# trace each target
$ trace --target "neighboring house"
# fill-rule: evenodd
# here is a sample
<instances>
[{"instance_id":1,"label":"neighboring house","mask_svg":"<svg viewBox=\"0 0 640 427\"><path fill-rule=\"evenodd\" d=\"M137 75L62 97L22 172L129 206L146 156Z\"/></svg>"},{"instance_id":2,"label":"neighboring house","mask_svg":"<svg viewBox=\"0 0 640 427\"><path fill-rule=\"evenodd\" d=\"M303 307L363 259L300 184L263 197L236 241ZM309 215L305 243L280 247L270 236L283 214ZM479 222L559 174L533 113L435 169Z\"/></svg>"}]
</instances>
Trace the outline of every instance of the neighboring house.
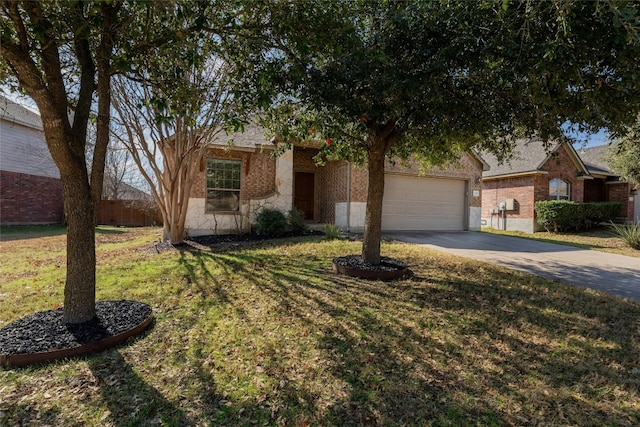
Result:
<instances>
[{"instance_id":1,"label":"neighboring house","mask_svg":"<svg viewBox=\"0 0 640 427\"><path fill-rule=\"evenodd\" d=\"M248 126L244 133L229 136L231 142L211 145L192 189L186 221L187 231L191 236L249 231L257 213L263 208L275 208L285 212L294 207L304 212L306 220L318 223L332 223L345 230L357 232L363 230L367 195L368 176L366 167L353 165L345 161L329 160L321 167L312 159L319 153L318 146L296 145L279 157L272 156L275 145L265 139L264 130L257 126ZM472 154L464 154L454 167L428 169L422 175L417 164L404 162L388 163L386 168L382 226L383 230L476 230L480 228L481 201L481 174L485 165L480 158Z\"/></svg>"},{"instance_id":2,"label":"neighboring house","mask_svg":"<svg viewBox=\"0 0 640 427\"><path fill-rule=\"evenodd\" d=\"M46 145L40 115L0 95L0 224L7 225L59 224L64 222L63 190L58 169L51 157Z\"/></svg>"},{"instance_id":3,"label":"neighboring house","mask_svg":"<svg viewBox=\"0 0 640 427\"><path fill-rule=\"evenodd\" d=\"M610 170L607 160L611 146L609 145L602 146L582 148L577 151L580 157L588 169L591 175L596 179L587 186L585 194L585 201L594 201L602 199L610 201L618 201L624 204L621 214L622 218L630 222L640 223L640 187L623 180L616 174Z\"/></svg>"},{"instance_id":4,"label":"neighboring house","mask_svg":"<svg viewBox=\"0 0 640 427\"><path fill-rule=\"evenodd\" d=\"M608 169L598 153L603 148L584 149L579 153L568 143L554 143L546 149L540 139L532 138L518 141L514 150L514 158L501 164L494 155L486 154L482 156L489 165L489 170L483 172L482 189L482 224L486 227L531 233L543 229L536 221L534 206L536 201L549 200L569 200L578 202L614 201L624 203L620 218L631 222L634 218L634 197L631 185L622 181Z\"/></svg>"}]
</instances>

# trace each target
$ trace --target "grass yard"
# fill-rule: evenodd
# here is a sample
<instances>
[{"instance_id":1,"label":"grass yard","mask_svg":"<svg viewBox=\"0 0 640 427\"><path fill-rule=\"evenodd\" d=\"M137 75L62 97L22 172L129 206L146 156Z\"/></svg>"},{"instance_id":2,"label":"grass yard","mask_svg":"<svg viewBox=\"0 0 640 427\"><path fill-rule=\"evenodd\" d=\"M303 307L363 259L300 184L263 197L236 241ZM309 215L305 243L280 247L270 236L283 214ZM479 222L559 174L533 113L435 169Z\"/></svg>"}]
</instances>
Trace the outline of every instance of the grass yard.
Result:
<instances>
[{"instance_id":1,"label":"grass yard","mask_svg":"<svg viewBox=\"0 0 640 427\"><path fill-rule=\"evenodd\" d=\"M410 245L383 243L383 254L409 262L415 275L397 282L364 281L332 274L330 258L359 252L360 243L308 237L212 248L197 246L157 252L153 245L158 229L98 229L98 299L134 299L149 303L155 311L155 325L145 336L127 345L89 357L22 369L0 369L0 426L26 425L105 426L167 425L172 426L227 425L231 426L462 425L503 426L524 425L631 426L640 425L640 304ZM59 306L63 299L65 235L0 241L0 327L21 316Z\"/></svg>"},{"instance_id":2,"label":"grass yard","mask_svg":"<svg viewBox=\"0 0 640 427\"><path fill-rule=\"evenodd\" d=\"M603 227L575 232L566 232L554 233L543 231L530 234L516 231L505 231L487 228L482 229L483 232L513 236L529 239L561 244L592 250L612 253L640 258L640 250L634 249L629 246L621 239L612 232L609 228Z\"/></svg>"}]
</instances>

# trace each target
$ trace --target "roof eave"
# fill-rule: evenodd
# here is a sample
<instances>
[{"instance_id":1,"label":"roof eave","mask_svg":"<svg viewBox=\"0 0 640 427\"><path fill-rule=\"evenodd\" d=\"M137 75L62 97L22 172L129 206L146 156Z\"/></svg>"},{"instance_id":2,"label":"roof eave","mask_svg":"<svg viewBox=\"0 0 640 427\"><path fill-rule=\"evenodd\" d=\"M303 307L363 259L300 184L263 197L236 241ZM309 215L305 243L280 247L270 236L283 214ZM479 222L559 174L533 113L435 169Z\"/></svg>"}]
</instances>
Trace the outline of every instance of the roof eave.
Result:
<instances>
[{"instance_id":1,"label":"roof eave","mask_svg":"<svg viewBox=\"0 0 640 427\"><path fill-rule=\"evenodd\" d=\"M483 176L482 179L484 181L501 179L508 178L522 177L526 176L537 175L548 175L549 171L538 170L534 170L536 171L531 171L511 173L497 175L487 176Z\"/></svg>"}]
</instances>

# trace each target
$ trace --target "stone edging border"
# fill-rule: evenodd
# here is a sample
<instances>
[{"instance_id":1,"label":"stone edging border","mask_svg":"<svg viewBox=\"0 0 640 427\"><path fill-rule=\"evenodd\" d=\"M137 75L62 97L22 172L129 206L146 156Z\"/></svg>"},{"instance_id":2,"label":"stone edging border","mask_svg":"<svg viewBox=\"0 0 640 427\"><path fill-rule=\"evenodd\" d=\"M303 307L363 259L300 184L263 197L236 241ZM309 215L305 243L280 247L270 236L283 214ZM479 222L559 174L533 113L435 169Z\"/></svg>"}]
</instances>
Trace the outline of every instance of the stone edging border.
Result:
<instances>
[{"instance_id":1,"label":"stone edging border","mask_svg":"<svg viewBox=\"0 0 640 427\"><path fill-rule=\"evenodd\" d=\"M82 356L98 352L115 346L124 342L128 339L144 332L151 324L153 320L153 312L145 320L133 328L116 335L98 341L67 349L60 349L44 352L21 354L0 354L0 366L5 367L23 367L34 364L44 362L65 358Z\"/></svg>"}]
</instances>

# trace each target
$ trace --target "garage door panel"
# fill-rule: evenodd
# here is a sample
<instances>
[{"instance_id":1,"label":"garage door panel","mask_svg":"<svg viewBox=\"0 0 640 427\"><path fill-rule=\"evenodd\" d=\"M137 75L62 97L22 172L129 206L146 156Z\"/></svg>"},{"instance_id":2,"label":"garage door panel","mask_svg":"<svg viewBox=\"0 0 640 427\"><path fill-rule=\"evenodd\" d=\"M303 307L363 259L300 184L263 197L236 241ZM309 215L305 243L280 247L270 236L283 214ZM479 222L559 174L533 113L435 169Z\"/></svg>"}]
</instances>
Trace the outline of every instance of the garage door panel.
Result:
<instances>
[{"instance_id":1,"label":"garage door panel","mask_svg":"<svg viewBox=\"0 0 640 427\"><path fill-rule=\"evenodd\" d=\"M463 230L465 225L465 187L465 181L460 180L440 179L395 175L385 175L385 191L383 204L382 225L382 230Z\"/></svg>"}]
</instances>

